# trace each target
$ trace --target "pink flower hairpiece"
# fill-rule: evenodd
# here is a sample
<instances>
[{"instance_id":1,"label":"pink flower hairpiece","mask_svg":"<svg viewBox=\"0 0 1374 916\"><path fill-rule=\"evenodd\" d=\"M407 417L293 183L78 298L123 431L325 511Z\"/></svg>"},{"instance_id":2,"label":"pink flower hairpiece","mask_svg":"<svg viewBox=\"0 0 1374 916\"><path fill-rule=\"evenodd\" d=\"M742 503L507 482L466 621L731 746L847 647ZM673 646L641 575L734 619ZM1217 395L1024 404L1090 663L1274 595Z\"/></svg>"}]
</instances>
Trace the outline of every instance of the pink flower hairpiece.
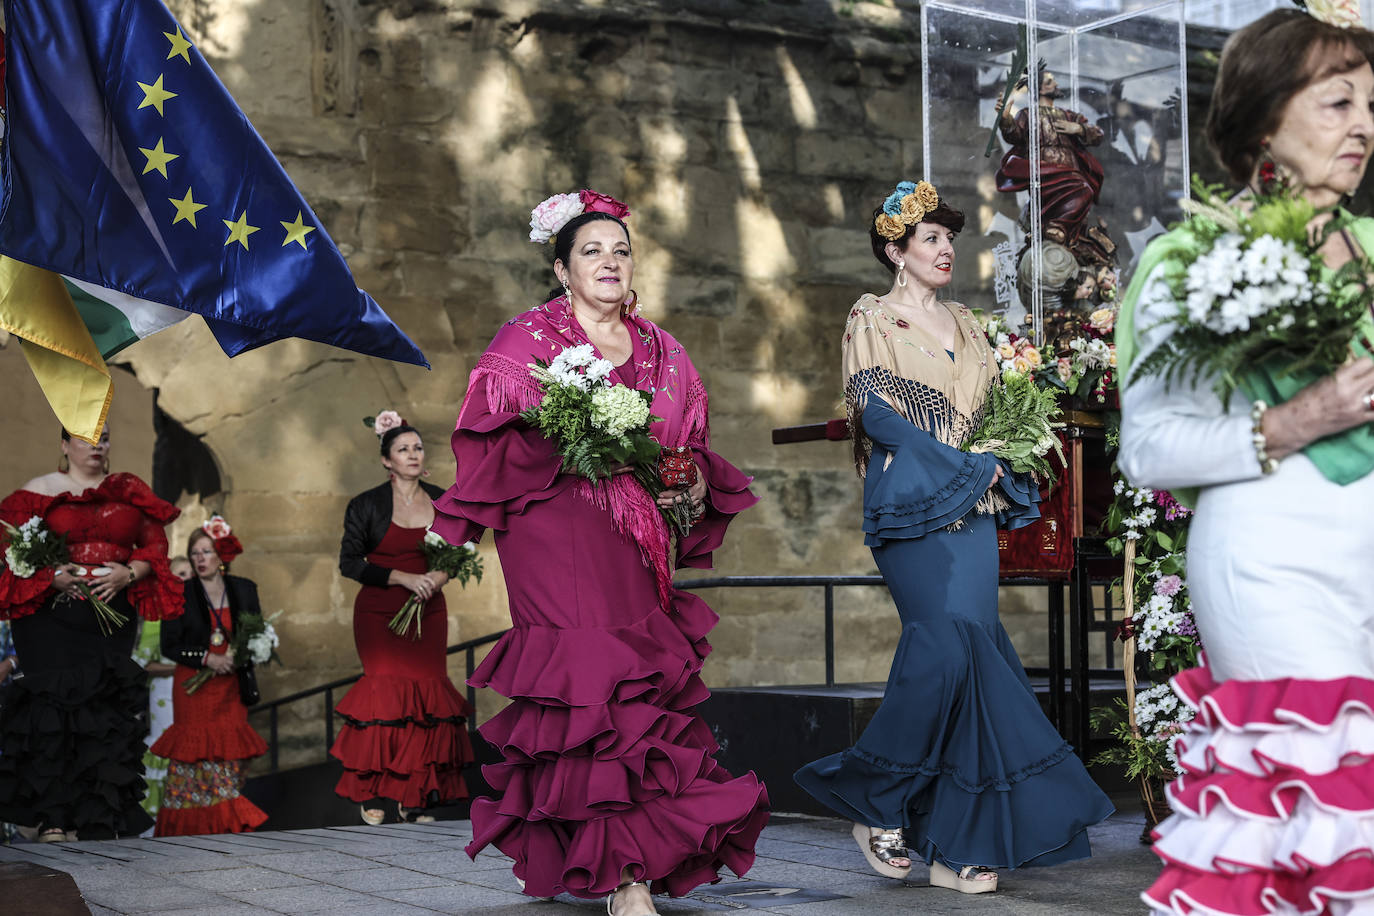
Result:
<instances>
[{"instance_id":1,"label":"pink flower hairpiece","mask_svg":"<svg viewBox=\"0 0 1374 916\"><path fill-rule=\"evenodd\" d=\"M407 420L393 410L388 409L380 411L375 417L367 417L363 418L364 425L370 427L379 438L391 429L402 426L409 425Z\"/></svg>"},{"instance_id":2,"label":"pink flower hairpiece","mask_svg":"<svg viewBox=\"0 0 1374 916\"><path fill-rule=\"evenodd\" d=\"M550 242L569 221L583 213L598 212L606 213L623 221L630 217L630 209L612 196L584 188L580 192L553 195L536 206L530 216L530 241L540 244Z\"/></svg>"}]
</instances>

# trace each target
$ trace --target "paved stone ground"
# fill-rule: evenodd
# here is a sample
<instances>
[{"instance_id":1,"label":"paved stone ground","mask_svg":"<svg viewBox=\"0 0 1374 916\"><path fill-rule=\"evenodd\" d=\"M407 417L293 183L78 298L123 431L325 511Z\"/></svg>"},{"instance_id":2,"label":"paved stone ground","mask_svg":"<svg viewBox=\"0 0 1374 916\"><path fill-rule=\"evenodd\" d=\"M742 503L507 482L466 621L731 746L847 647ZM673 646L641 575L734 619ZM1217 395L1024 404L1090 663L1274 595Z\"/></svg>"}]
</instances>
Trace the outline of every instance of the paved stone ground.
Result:
<instances>
[{"instance_id":1,"label":"paved stone ground","mask_svg":"<svg viewBox=\"0 0 1374 916\"><path fill-rule=\"evenodd\" d=\"M239 835L0 847L0 862L30 861L72 874L95 916L154 913L160 916L258 916L333 912L385 916L438 913L489 916L589 916L605 910L602 903L563 897L547 904L519 895L505 858L485 853L472 863L460 851L471 835L468 821L449 821L428 825L362 826ZM732 877L679 900L660 899L657 906L664 916L737 911L799 916L978 913L1013 914L1142 914L1137 895L1157 874L1156 860L1138 841L1144 817L1132 810L1091 829L1094 858L1058 867L1003 874L1001 891L993 895L967 896L925 885L924 866L917 865L909 884L879 878L869 871L841 820L776 814L760 839L757 864L744 881ZM0 901L0 912L22 915L30 911L22 900Z\"/></svg>"}]
</instances>

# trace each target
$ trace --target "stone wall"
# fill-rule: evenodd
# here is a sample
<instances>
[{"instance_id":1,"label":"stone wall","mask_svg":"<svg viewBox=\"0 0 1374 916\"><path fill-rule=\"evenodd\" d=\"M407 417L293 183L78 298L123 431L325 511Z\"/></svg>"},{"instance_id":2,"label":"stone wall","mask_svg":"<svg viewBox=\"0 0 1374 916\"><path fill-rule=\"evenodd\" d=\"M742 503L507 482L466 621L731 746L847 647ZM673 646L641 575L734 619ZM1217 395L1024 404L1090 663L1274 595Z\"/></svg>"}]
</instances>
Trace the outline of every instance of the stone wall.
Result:
<instances>
[{"instance_id":1,"label":"stone wall","mask_svg":"<svg viewBox=\"0 0 1374 916\"><path fill-rule=\"evenodd\" d=\"M225 491L206 500L187 499L174 544L213 509L224 510L248 548L234 570L258 581L268 611L282 609L284 665L261 678L268 697L355 672L350 610L356 585L336 572L340 522L347 499L384 478L363 416L394 406L424 432L435 483L453 480L447 440L474 361L505 318L540 301L552 282L548 251L526 241L528 210L549 194L591 186L626 200L634 210L636 285L648 313L684 341L711 390L714 446L754 476L762 504L738 520L717 560L719 574L875 573L858 532L860 488L843 442L772 446L770 428L835 417L839 398L838 341L849 305L863 290L884 290L889 279L869 254L866 227L871 209L899 178L920 176L919 14L915 3L737 0L478 3L465 0L169 0L170 7L291 174L349 260L358 280L426 352L433 370L397 365L302 341L282 342L229 361L197 319L138 344L120 357L170 416L205 441L218 467ZM813 683L821 678L821 595L759 590L709 594L722 617L705 677L714 684ZM898 628L886 594L870 589L840 593L838 675L843 680L881 680ZM495 550L484 546L488 575L480 587L449 590L450 641L473 638L509 624ZM1031 665L1045 657L1038 601L1007 600L1008 626ZM117 441L152 436L116 414ZM319 706L284 724L294 734L319 722ZM35 457L19 478L47 469L47 457Z\"/></svg>"}]
</instances>

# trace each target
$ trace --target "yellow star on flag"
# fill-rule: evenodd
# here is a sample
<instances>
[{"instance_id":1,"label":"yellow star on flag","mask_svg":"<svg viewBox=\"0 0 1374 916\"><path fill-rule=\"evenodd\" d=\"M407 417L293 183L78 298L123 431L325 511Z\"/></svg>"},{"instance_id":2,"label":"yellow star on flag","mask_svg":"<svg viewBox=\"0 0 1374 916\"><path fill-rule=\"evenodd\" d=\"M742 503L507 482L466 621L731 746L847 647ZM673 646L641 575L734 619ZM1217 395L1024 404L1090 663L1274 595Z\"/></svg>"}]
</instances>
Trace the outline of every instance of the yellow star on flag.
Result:
<instances>
[{"instance_id":1,"label":"yellow star on flag","mask_svg":"<svg viewBox=\"0 0 1374 916\"><path fill-rule=\"evenodd\" d=\"M151 85L136 81L138 86L144 91L144 100L138 105L138 109L150 106L155 107L159 115L164 115L163 103L168 99L176 97L176 93L168 91L163 88L163 75L160 74L155 82Z\"/></svg>"},{"instance_id":2,"label":"yellow star on flag","mask_svg":"<svg viewBox=\"0 0 1374 916\"><path fill-rule=\"evenodd\" d=\"M179 158L179 154L172 154L164 151L164 140L160 137L155 147L151 149L143 148L137 148L148 159L142 175L154 170L159 172L164 178L168 177L166 166L171 160Z\"/></svg>"},{"instance_id":3,"label":"yellow star on flag","mask_svg":"<svg viewBox=\"0 0 1374 916\"><path fill-rule=\"evenodd\" d=\"M181 56L189 65L190 61L188 52L192 45L183 35L178 24L175 33L171 33L163 32L164 36L171 42L171 48L166 59L170 60L174 57Z\"/></svg>"},{"instance_id":4,"label":"yellow star on flag","mask_svg":"<svg viewBox=\"0 0 1374 916\"><path fill-rule=\"evenodd\" d=\"M248 236L260 229L248 224L246 218L246 210L243 210L236 221L221 220L230 231L225 243L225 247L235 241L240 242L245 250L249 250Z\"/></svg>"},{"instance_id":5,"label":"yellow star on flag","mask_svg":"<svg viewBox=\"0 0 1374 916\"><path fill-rule=\"evenodd\" d=\"M308 249L305 239L309 232L314 231L315 227L304 224L302 218L303 212L299 210L294 222L280 221L287 234L282 244L283 248L293 242L298 242L303 249Z\"/></svg>"},{"instance_id":6,"label":"yellow star on flag","mask_svg":"<svg viewBox=\"0 0 1374 916\"><path fill-rule=\"evenodd\" d=\"M176 207L176 214L172 222L174 224L183 220L188 221L193 228L197 228L196 215L199 210L204 209L206 205L197 203L193 200L192 190L189 186L183 199L168 198L170 202Z\"/></svg>"}]
</instances>

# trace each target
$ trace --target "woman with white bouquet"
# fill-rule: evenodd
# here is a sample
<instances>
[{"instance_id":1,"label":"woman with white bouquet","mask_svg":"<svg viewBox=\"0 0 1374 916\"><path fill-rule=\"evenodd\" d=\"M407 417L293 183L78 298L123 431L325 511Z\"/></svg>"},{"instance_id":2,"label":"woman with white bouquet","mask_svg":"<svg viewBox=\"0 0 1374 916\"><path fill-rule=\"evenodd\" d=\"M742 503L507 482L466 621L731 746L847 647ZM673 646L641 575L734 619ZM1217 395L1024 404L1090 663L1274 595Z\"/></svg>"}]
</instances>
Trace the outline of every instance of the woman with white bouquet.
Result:
<instances>
[{"instance_id":1,"label":"woman with white bouquet","mask_svg":"<svg viewBox=\"0 0 1374 916\"><path fill-rule=\"evenodd\" d=\"M680 896L716 878L721 866L745 873L767 816L765 789L752 773L734 778L714 761L711 731L691 710L709 695L699 676L716 616L699 597L672 587L673 567L708 567L732 517L755 503L747 477L710 448L706 389L681 343L638 312L627 207L606 195L586 190L549 198L531 214L531 241L550 242L558 284L545 303L507 320L473 370L452 441L457 463L456 483L436 503L435 531L457 544L492 531L505 573L513 625L469 681L513 699L480 730L505 759L483 771L502 796L474 801L472 856L490 844L510 857L527 896L607 896L611 916L655 914L651 891Z\"/></svg>"},{"instance_id":2,"label":"woman with white bouquet","mask_svg":"<svg viewBox=\"0 0 1374 916\"><path fill-rule=\"evenodd\" d=\"M252 622L263 620L256 584L250 579L228 574L229 565L242 553L242 545L223 518L217 515L190 533L186 549L195 574L184 583L185 614L161 625L161 653L177 663L173 679L173 723L150 748L152 754L169 760L155 831L156 836L195 835L252 831L266 821L268 815L241 794L248 762L266 752L267 745L248 722L247 707L257 702L253 660L264 656L260 653L235 654L233 646L240 643Z\"/></svg>"},{"instance_id":3,"label":"woman with white bouquet","mask_svg":"<svg viewBox=\"0 0 1374 916\"><path fill-rule=\"evenodd\" d=\"M1205 658L1173 679L1173 691L1197 713L1173 745L1182 775L1167 792L1174 813L1155 832L1155 849L1166 868L1144 897L1155 913L1374 913L1374 605L1368 583L1369 558L1374 555L1374 367L1369 345L1374 219L1354 219L1339 205L1361 185L1374 145L1374 35L1359 25L1357 4L1311 2L1309 11L1274 11L1232 35L1224 48L1207 123L1208 140L1242 193L1228 202L1210 194L1189 220L1149 245L1127 293L1117 331L1118 360L1123 369L1120 466L1133 486L1168 489L1197 510L1189 532L1186 579ZM1327 23L1333 6L1346 17Z\"/></svg>"},{"instance_id":4,"label":"woman with white bouquet","mask_svg":"<svg viewBox=\"0 0 1374 916\"><path fill-rule=\"evenodd\" d=\"M468 797L461 768L475 759L465 726L470 706L447 674L448 615L443 591L451 574L429 562L435 546L426 543L427 530L435 518L432 502L443 490L425 481L424 444L418 431L391 409L364 420L379 439L381 460L387 481L354 497L346 508L339 564L342 574L361 583L353 608L353 635L364 673L335 708L344 721L330 753L344 766L335 793L360 804L362 821L372 825L383 823L392 804L400 821L433 821L424 810ZM459 574L476 564L475 551L467 551L466 563L448 567Z\"/></svg>"}]
</instances>

